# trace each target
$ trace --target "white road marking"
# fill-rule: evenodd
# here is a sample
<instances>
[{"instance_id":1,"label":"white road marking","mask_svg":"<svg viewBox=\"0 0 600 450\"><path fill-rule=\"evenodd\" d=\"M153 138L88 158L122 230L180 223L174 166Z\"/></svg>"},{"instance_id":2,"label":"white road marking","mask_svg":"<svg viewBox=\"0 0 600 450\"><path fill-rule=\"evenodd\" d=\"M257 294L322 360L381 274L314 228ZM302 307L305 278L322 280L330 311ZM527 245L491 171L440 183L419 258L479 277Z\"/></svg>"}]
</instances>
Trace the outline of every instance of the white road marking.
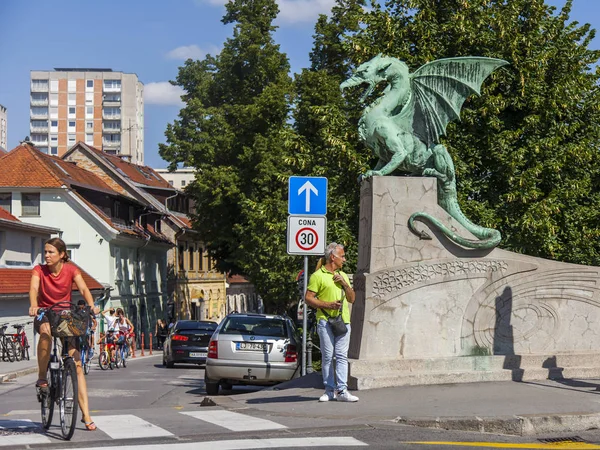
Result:
<instances>
[{"instance_id":1,"label":"white road marking","mask_svg":"<svg viewBox=\"0 0 600 450\"><path fill-rule=\"evenodd\" d=\"M40 414L40 409L35 409L37 410L13 410L3 415L5 416L24 415Z\"/></svg>"},{"instance_id":2,"label":"white road marking","mask_svg":"<svg viewBox=\"0 0 600 450\"><path fill-rule=\"evenodd\" d=\"M5 446L30 445L31 444L47 444L51 442L45 435L36 433L30 434L20 434L4 435L0 435L0 447Z\"/></svg>"},{"instance_id":3,"label":"white road marking","mask_svg":"<svg viewBox=\"0 0 600 450\"><path fill-rule=\"evenodd\" d=\"M87 450L162 450L167 447L170 450L234 450L257 449L271 448L318 447L344 447L367 446L369 445L352 437L313 437L299 438L253 439L214 441L142 445L123 445L108 447L87 448Z\"/></svg>"},{"instance_id":4,"label":"white road marking","mask_svg":"<svg viewBox=\"0 0 600 450\"><path fill-rule=\"evenodd\" d=\"M125 414L123 415L109 415L107 416L97 415L92 418L99 429L114 439L127 439L149 437L156 437L173 436L173 434L136 416Z\"/></svg>"},{"instance_id":5,"label":"white road marking","mask_svg":"<svg viewBox=\"0 0 600 450\"><path fill-rule=\"evenodd\" d=\"M210 410L208 411L202 411L180 412L182 414L190 416L228 429L234 431L254 431L263 430L284 429L288 428L283 425L267 420L229 411L221 410Z\"/></svg>"},{"instance_id":6,"label":"white road marking","mask_svg":"<svg viewBox=\"0 0 600 450\"><path fill-rule=\"evenodd\" d=\"M112 398L115 397L135 397L140 396L145 394L149 390L126 390L104 389L88 389L88 397Z\"/></svg>"},{"instance_id":7,"label":"white road marking","mask_svg":"<svg viewBox=\"0 0 600 450\"><path fill-rule=\"evenodd\" d=\"M28 419L23 419L21 420L0 420L0 447L4 446L23 445L47 443L52 442L45 435L34 432L41 429L38 424ZM11 433L14 429L15 433Z\"/></svg>"},{"instance_id":8,"label":"white road marking","mask_svg":"<svg viewBox=\"0 0 600 450\"><path fill-rule=\"evenodd\" d=\"M39 425L35 423L29 419L10 419L6 420L0 420L0 430L7 429L20 429L35 428L39 428ZM35 411L36 413L40 411Z\"/></svg>"}]
</instances>

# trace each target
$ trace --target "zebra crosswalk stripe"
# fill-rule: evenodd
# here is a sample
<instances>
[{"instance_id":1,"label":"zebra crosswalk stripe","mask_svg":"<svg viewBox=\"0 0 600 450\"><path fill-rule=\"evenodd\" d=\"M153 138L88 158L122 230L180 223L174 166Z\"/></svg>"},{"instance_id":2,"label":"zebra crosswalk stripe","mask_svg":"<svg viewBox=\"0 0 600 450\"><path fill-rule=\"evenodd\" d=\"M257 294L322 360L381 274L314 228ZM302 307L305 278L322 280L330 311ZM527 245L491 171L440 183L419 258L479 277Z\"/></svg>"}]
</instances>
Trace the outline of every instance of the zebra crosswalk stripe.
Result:
<instances>
[{"instance_id":1,"label":"zebra crosswalk stripe","mask_svg":"<svg viewBox=\"0 0 600 450\"><path fill-rule=\"evenodd\" d=\"M129 439L147 437L156 437L173 436L173 434L134 415L126 414L121 415L98 415L92 418L99 429L114 439Z\"/></svg>"},{"instance_id":2,"label":"zebra crosswalk stripe","mask_svg":"<svg viewBox=\"0 0 600 450\"><path fill-rule=\"evenodd\" d=\"M43 430L31 420L27 419L15 419L11 420L0 420L0 447L7 446L23 445L49 443L52 441L44 435L38 433Z\"/></svg>"},{"instance_id":3,"label":"zebra crosswalk stripe","mask_svg":"<svg viewBox=\"0 0 600 450\"><path fill-rule=\"evenodd\" d=\"M29 434L20 434L4 435L0 435L0 447L7 446L29 445L32 444L47 444L51 442L49 438L42 434L33 433Z\"/></svg>"},{"instance_id":4,"label":"zebra crosswalk stripe","mask_svg":"<svg viewBox=\"0 0 600 450\"><path fill-rule=\"evenodd\" d=\"M232 431L252 431L265 430L286 429L286 426L267 420L229 411L221 410L209 410L205 411L197 411L181 412L179 413L185 415L226 428Z\"/></svg>"}]
</instances>

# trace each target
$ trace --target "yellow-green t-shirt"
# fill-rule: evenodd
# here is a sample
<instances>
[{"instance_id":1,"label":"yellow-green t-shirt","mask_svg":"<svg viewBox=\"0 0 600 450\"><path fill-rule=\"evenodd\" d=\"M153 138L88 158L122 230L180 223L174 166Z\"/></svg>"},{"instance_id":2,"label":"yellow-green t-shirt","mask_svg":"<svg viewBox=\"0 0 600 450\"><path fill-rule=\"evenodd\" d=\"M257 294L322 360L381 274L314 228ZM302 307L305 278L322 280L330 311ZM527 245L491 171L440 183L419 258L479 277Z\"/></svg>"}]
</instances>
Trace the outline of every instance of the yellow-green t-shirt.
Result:
<instances>
[{"instance_id":1,"label":"yellow-green t-shirt","mask_svg":"<svg viewBox=\"0 0 600 450\"><path fill-rule=\"evenodd\" d=\"M307 286L307 290L314 292L319 300L326 302L334 302L344 299L342 311L342 317L345 323L350 323L350 318L348 302L345 297L345 293L340 283L334 283L333 278L334 274L326 269L324 265L318 269L311 275ZM316 314L316 321L327 318L319 307ZM327 309L326 312L332 317L339 315L339 310L333 309L334 310ZM343 271L338 271L348 285L350 285L348 276Z\"/></svg>"}]
</instances>

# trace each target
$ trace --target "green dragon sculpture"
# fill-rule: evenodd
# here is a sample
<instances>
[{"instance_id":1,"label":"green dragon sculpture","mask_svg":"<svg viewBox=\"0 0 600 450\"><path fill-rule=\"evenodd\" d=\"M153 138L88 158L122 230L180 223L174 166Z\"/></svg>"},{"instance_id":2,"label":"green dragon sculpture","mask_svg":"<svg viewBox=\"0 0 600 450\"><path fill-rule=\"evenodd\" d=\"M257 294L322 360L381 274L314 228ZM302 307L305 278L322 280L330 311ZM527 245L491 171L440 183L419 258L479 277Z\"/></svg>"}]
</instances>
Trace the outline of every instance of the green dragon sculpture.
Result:
<instances>
[{"instance_id":1,"label":"green dragon sculpture","mask_svg":"<svg viewBox=\"0 0 600 450\"><path fill-rule=\"evenodd\" d=\"M509 63L498 59L479 57L448 58L434 61L424 65L410 75L408 65L398 59L384 56L380 54L357 68L353 76L341 84L341 89L367 84L368 88L360 100L364 102L379 82L388 82L383 95L366 107L359 122L359 136L378 158L375 168L366 172L361 178L388 175L397 169L413 175L433 176L438 179L438 204L479 240L468 239L453 232L433 216L423 212L413 213L409 219L409 228L423 239L432 239L425 231L418 231L415 227L415 221L428 221L452 241L466 248L489 249L498 245L501 239L500 231L475 225L462 213L457 198L454 164L446 148L439 143L440 136L444 135L448 124L451 120L460 119L460 111L465 100L471 94L479 94L482 83L494 70Z\"/></svg>"}]
</instances>

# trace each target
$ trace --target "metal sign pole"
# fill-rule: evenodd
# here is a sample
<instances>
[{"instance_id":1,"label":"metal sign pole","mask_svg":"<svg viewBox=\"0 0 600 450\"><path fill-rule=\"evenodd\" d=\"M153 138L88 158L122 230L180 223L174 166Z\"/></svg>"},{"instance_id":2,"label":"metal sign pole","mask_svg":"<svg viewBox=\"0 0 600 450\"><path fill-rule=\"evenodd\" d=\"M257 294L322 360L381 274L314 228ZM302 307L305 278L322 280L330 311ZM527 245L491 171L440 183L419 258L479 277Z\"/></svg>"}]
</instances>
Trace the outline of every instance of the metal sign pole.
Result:
<instances>
[{"instance_id":1,"label":"metal sign pole","mask_svg":"<svg viewBox=\"0 0 600 450\"><path fill-rule=\"evenodd\" d=\"M304 256L304 263L303 286L303 295L304 299L303 304L303 319L302 352L303 357L302 362L302 368L301 372L302 376L306 376L307 354L307 315L308 311L305 297L307 288L308 276L308 256Z\"/></svg>"}]
</instances>

